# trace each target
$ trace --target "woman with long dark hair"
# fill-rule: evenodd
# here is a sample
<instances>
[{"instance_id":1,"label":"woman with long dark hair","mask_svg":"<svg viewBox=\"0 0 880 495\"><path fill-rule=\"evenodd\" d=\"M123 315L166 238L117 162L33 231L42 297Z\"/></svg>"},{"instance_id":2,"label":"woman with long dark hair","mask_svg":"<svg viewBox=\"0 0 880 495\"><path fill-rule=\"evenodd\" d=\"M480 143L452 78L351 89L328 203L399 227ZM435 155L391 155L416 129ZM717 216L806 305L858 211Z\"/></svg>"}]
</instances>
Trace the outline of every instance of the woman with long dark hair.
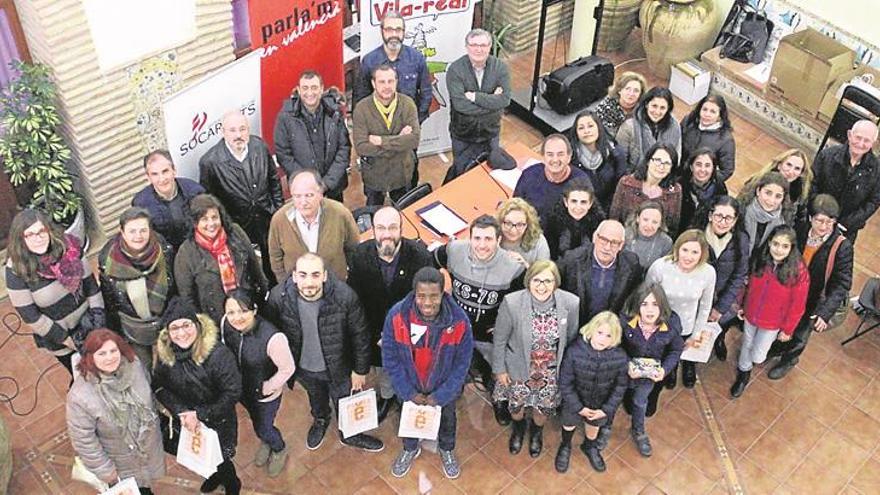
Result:
<instances>
[{"instance_id":1,"label":"woman with long dark hair","mask_svg":"<svg viewBox=\"0 0 880 495\"><path fill-rule=\"evenodd\" d=\"M743 314L743 335L737 366L737 377L730 390L731 397L737 398L741 396L749 382L752 367L765 361L769 350L775 340L786 342L790 340L804 312L810 283L809 273L797 247L797 235L792 227L781 225L774 228L752 258L749 271L748 288L745 295Z\"/></svg>"},{"instance_id":2,"label":"woman with long dark hair","mask_svg":"<svg viewBox=\"0 0 880 495\"><path fill-rule=\"evenodd\" d=\"M250 240L242 228L230 220L223 205L213 195L203 194L193 198L190 203L190 213L194 228L193 235L181 245L174 262L174 272L180 296L199 311L208 315L218 324L224 312L224 306L227 295L235 289L250 291L254 300L262 301L268 289L268 282Z\"/></svg>"},{"instance_id":3,"label":"woman with long dark hair","mask_svg":"<svg viewBox=\"0 0 880 495\"><path fill-rule=\"evenodd\" d=\"M598 202L605 210L609 208L617 181L627 172L626 151L623 147L617 146L602 124L597 114L591 110L585 110L577 115L569 135L569 140L573 148L571 166L577 167L586 172L593 186Z\"/></svg>"},{"instance_id":4,"label":"woman with long dark hair","mask_svg":"<svg viewBox=\"0 0 880 495\"><path fill-rule=\"evenodd\" d=\"M560 260L569 251L580 247L585 241L589 241L598 226L606 217L601 205L597 204L593 188L589 180L583 178L570 181L563 189L563 199L553 207L545 222L546 227L544 233L549 246L551 260Z\"/></svg>"},{"instance_id":5,"label":"woman with long dark hair","mask_svg":"<svg viewBox=\"0 0 880 495\"><path fill-rule=\"evenodd\" d=\"M742 206L743 210L743 226L751 241L750 253L766 241L771 231L776 227L782 225L792 225L794 220L794 209L789 200L789 183L779 172L769 172L758 179L755 183L755 187L742 191L737 198Z\"/></svg>"},{"instance_id":6,"label":"woman with long dark hair","mask_svg":"<svg viewBox=\"0 0 880 495\"><path fill-rule=\"evenodd\" d=\"M682 190L682 201L680 225L689 228L693 222L696 212L709 206L716 197L727 195L728 190L719 175L717 154L708 148L700 148L692 151L688 161L683 163L684 170L680 179Z\"/></svg>"},{"instance_id":7,"label":"woman with long dark hair","mask_svg":"<svg viewBox=\"0 0 880 495\"><path fill-rule=\"evenodd\" d=\"M678 232L682 198L681 186L676 182L672 172L677 163L678 155L674 147L666 143L657 142L649 148L646 156L632 174L625 175L619 182L616 188L609 213L609 218L625 222L641 203L648 200L654 200L663 206L665 222L672 237Z\"/></svg>"},{"instance_id":8,"label":"woman with long dark hair","mask_svg":"<svg viewBox=\"0 0 880 495\"><path fill-rule=\"evenodd\" d=\"M650 156L649 150L655 143L665 143L674 149L677 157L681 155L681 131L679 123L672 114L674 106L673 96L667 87L654 87L649 90L641 100L633 115L622 124L616 136L618 144L627 150L628 160L628 169L632 171L643 162L645 158ZM673 166L677 168L677 161Z\"/></svg>"},{"instance_id":9,"label":"woman with long dark hair","mask_svg":"<svg viewBox=\"0 0 880 495\"><path fill-rule=\"evenodd\" d=\"M736 155L735 142L733 136L733 132L726 103L723 97L717 94L710 93L698 102L682 122L682 164L690 163L697 151L702 148L706 148L715 154L716 158L715 163L718 181L722 184L733 175L735 169Z\"/></svg>"},{"instance_id":10,"label":"woman with long dark hair","mask_svg":"<svg viewBox=\"0 0 880 495\"><path fill-rule=\"evenodd\" d=\"M132 348L117 333L105 328L98 328L88 334L82 347L82 357L77 366L79 372L67 396L66 417L68 432L75 451L87 469L103 481L111 485L122 479L134 477L142 494L152 494L151 485L165 474L165 461L159 424L149 380L143 367L138 361Z\"/></svg>"},{"instance_id":11,"label":"woman with long dark hair","mask_svg":"<svg viewBox=\"0 0 880 495\"><path fill-rule=\"evenodd\" d=\"M778 154L766 165L746 180L740 194L755 190L757 181L769 172L779 172L789 184L788 198L796 212L795 220L799 222L806 219L813 178L813 173L808 156L800 149L791 148Z\"/></svg>"},{"instance_id":12,"label":"woman with long dark hair","mask_svg":"<svg viewBox=\"0 0 880 495\"><path fill-rule=\"evenodd\" d=\"M105 326L104 302L90 262L85 258L80 240L63 232L47 215L35 209L26 209L16 215L10 225L7 263L5 272L7 291L10 301L24 323L30 326L37 347L46 349L72 374L71 355L82 343L89 330Z\"/></svg>"}]
</instances>

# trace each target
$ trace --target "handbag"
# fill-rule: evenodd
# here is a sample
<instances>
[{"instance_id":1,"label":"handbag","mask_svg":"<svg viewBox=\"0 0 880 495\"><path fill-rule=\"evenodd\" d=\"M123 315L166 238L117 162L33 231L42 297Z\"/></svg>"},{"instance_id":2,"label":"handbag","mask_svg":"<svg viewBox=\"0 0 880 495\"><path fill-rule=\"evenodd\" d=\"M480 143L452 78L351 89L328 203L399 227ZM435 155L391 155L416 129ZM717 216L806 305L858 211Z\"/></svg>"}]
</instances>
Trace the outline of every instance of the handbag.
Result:
<instances>
[{"instance_id":1,"label":"handbag","mask_svg":"<svg viewBox=\"0 0 880 495\"><path fill-rule=\"evenodd\" d=\"M827 284L830 278L839 247L845 238L841 233L832 245L826 265L824 282L825 281L822 297L823 301L827 296ZM827 323L828 327L827 330L830 330L842 324L845 320L847 316L849 307L848 301L844 299L840 306L837 307Z\"/></svg>"},{"instance_id":2,"label":"handbag","mask_svg":"<svg viewBox=\"0 0 880 495\"><path fill-rule=\"evenodd\" d=\"M176 459L177 463L203 477L208 478L216 472L218 467L223 461L219 436L216 431L206 426L200 422L198 429L194 432L185 429L181 431L179 445Z\"/></svg>"},{"instance_id":3,"label":"handbag","mask_svg":"<svg viewBox=\"0 0 880 495\"><path fill-rule=\"evenodd\" d=\"M181 423L179 418L166 410L162 410L159 414L159 424L162 435L163 450L170 455L177 455L179 441L181 429Z\"/></svg>"},{"instance_id":4,"label":"handbag","mask_svg":"<svg viewBox=\"0 0 880 495\"><path fill-rule=\"evenodd\" d=\"M737 31L725 33L722 48L720 54L720 58L728 58L743 63L758 63L762 62L767 49L768 42L775 26L773 22L769 20L763 11L746 11Z\"/></svg>"},{"instance_id":5,"label":"handbag","mask_svg":"<svg viewBox=\"0 0 880 495\"><path fill-rule=\"evenodd\" d=\"M119 312L117 314L120 320L120 325L123 333L130 341L143 346L151 346L155 344L158 338L159 331L161 330L161 322L159 319L145 320Z\"/></svg>"},{"instance_id":6,"label":"handbag","mask_svg":"<svg viewBox=\"0 0 880 495\"><path fill-rule=\"evenodd\" d=\"M100 492L106 492L109 488L109 484L100 479L92 472L87 469L79 456L74 456L73 463L71 470L71 479L83 482Z\"/></svg>"},{"instance_id":7,"label":"handbag","mask_svg":"<svg viewBox=\"0 0 880 495\"><path fill-rule=\"evenodd\" d=\"M441 406L417 405L413 402L407 401L402 405L398 435L400 438L415 438L427 440L436 440L438 435L442 410Z\"/></svg>"},{"instance_id":8,"label":"handbag","mask_svg":"<svg viewBox=\"0 0 880 495\"><path fill-rule=\"evenodd\" d=\"M345 397L339 399L338 408L339 413L338 418L339 428L342 432L344 438L348 438L352 436L378 427L378 419L376 394L374 389L369 389L364 391Z\"/></svg>"}]
</instances>

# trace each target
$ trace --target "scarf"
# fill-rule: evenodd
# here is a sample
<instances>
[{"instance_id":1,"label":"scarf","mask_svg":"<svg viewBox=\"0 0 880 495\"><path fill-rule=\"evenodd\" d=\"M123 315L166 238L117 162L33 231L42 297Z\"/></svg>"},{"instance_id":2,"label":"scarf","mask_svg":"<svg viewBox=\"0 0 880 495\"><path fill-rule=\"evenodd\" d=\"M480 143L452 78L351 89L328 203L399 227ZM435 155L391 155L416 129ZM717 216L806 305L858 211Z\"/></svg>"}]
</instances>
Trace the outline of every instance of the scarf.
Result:
<instances>
[{"instance_id":1,"label":"scarf","mask_svg":"<svg viewBox=\"0 0 880 495\"><path fill-rule=\"evenodd\" d=\"M164 310L169 290L165 256L155 232L151 232L149 241L144 250L136 254L130 254L121 235L112 238L109 253L103 267L104 273L110 277L125 281L131 281L145 278L146 292L150 314L154 316L160 316Z\"/></svg>"},{"instance_id":2,"label":"scarf","mask_svg":"<svg viewBox=\"0 0 880 495\"><path fill-rule=\"evenodd\" d=\"M602 165L603 161L602 153L598 149L594 152L589 150L586 145L579 143L578 146L578 152L581 165L587 170L597 170Z\"/></svg>"},{"instance_id":3,"label":"scarf","mask_svg":"<svg viewBox=\"0 0 880 495\"><path fill-rule=\"evenodd\" d=\"M44 254L39 258L37 273L44 278L52 280L57 280L69 293L74 294L79 291L85 272L81 258L82 251L79 240L75 237L66 233L64 238L65 246L62 254L55 260L50 254Z\"/></svg>"},{"instance_id":4,"label":"scarf","mask_svg":"<svg viewBox=\"0 0 880 495\"><path fill-rule=\"evenodd\" d=\"M744 225L745 229L749 234L753 245L761 245L775 226L785 223L782 217L782 207L777 208L774 212L766 212L759 204L757 198L754 198L746 208L744 215ZM756 244L755 240L758 223L766 223L767 225L762 237Z\"/></svg>"},{"instance_id":5,"label":"scarf","mask_svg":"<svg viewBox=\"0 0 880 495\"><path fill-rule=\"evenodd\" d=\"M399 99L396 95L391 102L387 106L381 103L378 98L374 95L373 99L375 106L379 112L385 124L386 128L390 131L392 126L392 122L393 114L395 113Z\"/></svg>"},{"instance_id":6,"label":"scarf","mask_svg":"<svg viewBox=\"0 0 880 495\"><path fill-rule=\"evenodd\" d=\"M720 237L715 234L710 224L705 227L705 233L707 242L714 253L716 258L720 257L722 253L726 248L733 236L730 231Z\"/></svg>"},{"instance_id":7,"label":"scarf","mask_svg":"<svg viewBox=\"0 0 880 495\"><path fill-rule=\"evenodd\" d=\"M703 125L699 123L699 119L697 119L698 123L698 129L701 131L715 131L721 129L722 123L723 122L719 121L713 124L707 126L703 126Z\"/></svg>"},{"instance_id":8,"label":"scarf","mask_svg":"<svg viewBox=\"0 0 880 495\"><path fill-rule=\"evenodd\" d=\"M95 388L98 395L109 412L110 420L123 431L125 442L135 447L140 454L145 454L143 447L149 443L146 438L156 420L156 415L153 410L151 397L140 397L133 389L133 364L123 357L116 372L112 374L100 374Z\"/></svg>"},{"instance_id":9,"label":"scarf","mask_svg":"<svg viewBox=\"0 0 880 495\"><path fill-rule=\"evenodd\" d=\"M235 264L228 246L227 239L227 235L225 229L221 228L216 236L212 239L208 239L196 229L194 236L197 245L206 250L218 264L220 274L223 287L224 293L228 294L237 287Z\"/></svg>"}]
</instances>

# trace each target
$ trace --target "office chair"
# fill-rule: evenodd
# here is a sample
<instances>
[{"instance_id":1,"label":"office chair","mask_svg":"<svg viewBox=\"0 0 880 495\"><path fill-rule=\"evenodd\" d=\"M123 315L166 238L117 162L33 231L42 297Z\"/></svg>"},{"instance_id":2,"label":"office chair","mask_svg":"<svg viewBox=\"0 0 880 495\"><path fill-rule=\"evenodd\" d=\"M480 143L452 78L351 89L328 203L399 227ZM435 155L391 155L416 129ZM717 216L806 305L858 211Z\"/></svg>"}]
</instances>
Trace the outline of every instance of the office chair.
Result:
<instances>
[{"instance_id":1,"label":"office chair","mask_svg":"<svg viewBox=\"0 0 880 495\"><path fill-rule=\"evenodd\" d=\"M880 123L880 99L853 85L845 86L841 99L818 149L820 153L830 138L840 143L847 142L847 132L857 121L865 119Z\"/></svg>"},{"instance_id":2,"label":"office chair","mask_svg":"<svg viewBox=\"0 0 880 495\"><path fill-rule=\"evenodd\" d=\"M842 346L872 331L880 326L880 308L877 303L880 301L878 291L880 291L880 278L875 277L868 280L861 292L858 299L858 305L860 310L861 320L854 333L849 337L840 343ZM874 320L872 324L863 330L862 327L870 320Z\"/></svg>"},{"instance_id":3,"label":"office chair","mask_svg":"<svg viewBox=\"0 0 880 495\"><path fill-rule=\"evenodd\" d=\"M403 196L393 203L398 210L402 210L428 195L433 191L432 187L430 183L423 183L408 192Z\"/></svg>"},{"instance_id":4,"label":"office chair","mask_svg":"<svg viewBox=\"0 0 880 495\"><path fill-rule=\"evenodd\" d=\"M361 234L372 229L372 215L382 207L381 205L372 205L370 206L366 206L355 209L352 214L357 224L358 228Z\"/></svg>"}]
</instances>

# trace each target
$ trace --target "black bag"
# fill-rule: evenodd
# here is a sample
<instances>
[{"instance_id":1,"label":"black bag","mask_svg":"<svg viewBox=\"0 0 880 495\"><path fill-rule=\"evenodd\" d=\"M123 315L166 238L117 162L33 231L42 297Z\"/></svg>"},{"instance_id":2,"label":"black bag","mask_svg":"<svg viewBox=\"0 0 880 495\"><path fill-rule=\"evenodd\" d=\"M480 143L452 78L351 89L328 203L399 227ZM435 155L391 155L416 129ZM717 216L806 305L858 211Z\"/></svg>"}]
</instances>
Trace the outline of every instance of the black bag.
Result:
<instances>
[{"instance_id":1,"label":"black bag","mask_svg":"<svg viewBox=\"0 0 880 495\"><path fill-rule=\"evenodd\" d=\"M178 417L168 412L163 408L158 412L160 429L162 436L163 450L170 455L176 456L177 452L181 428L181 423Z\"/></svg>"},{"instance_id":2,"label":"black bag","mask_svg":"<svg viewBox=\"0 0 880 495\"><path fill-rule=\"evenodd\" d=\"M542 96L556 113L563 115L574 113L607 95L607 88L613 84L614 76L614 67L609 60L598 56L585 56L555 70L543 78L544 88Z\"/></svg>"},{"instance_id":3,"label":"black bag","mask_svg":"<svg viewBox=\"0 0 880 495\"><path fill-rule=\"evenodd\" d=\"M720 55L721 58L727 58L744 63L759 63L763 60L774 25L762 12L750 11L746 12L737 32L725 33L725 37Z\"/></svg>"}]
</instances>

